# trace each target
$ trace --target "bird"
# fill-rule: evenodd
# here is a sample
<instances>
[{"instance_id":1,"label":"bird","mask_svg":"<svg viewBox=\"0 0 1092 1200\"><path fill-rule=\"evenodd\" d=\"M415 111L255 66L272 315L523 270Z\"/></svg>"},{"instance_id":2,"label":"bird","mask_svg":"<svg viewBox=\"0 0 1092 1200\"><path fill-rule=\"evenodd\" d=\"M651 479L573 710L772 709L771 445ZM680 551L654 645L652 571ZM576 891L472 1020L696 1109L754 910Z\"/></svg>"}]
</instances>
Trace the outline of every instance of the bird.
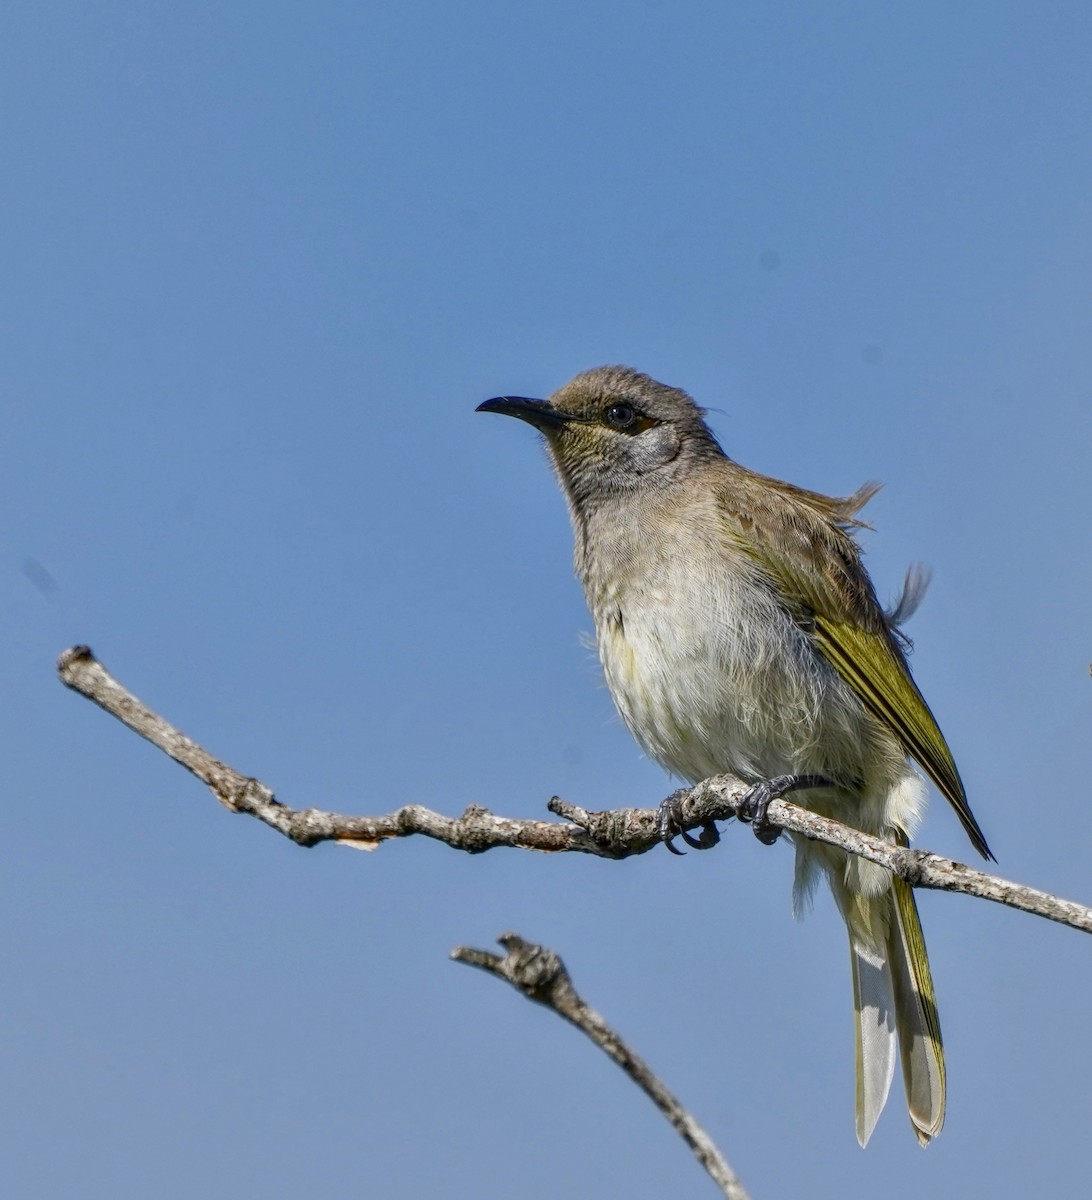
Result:
<instances>
[{"instance_id":1,"label":"bird","mask_svg":"<svg viewBox=\"0 0 1092 1200\"><path fill-rule=\"evenodd\" d=\"M844 499L828 496L749 470L725 454L692 396L627 366L603 366L579 374L545 400L507 394L483 402L477 410L519 418L540 432L568 506L574 537L574 562L595 626L599 657L615 706L644 752L674 775L692 784L718 774L732 774L751 786L740 812L767 844L778 837L765 812L772 798L788 793L810 810L902 846L908 845L923 812L926 789L919 767L953 807L977 852L994 858L973 814L951 752L910 671L902 625L921 601L929 577L918 568L909 570L899 602L885 611L862 563L858 515L880 486L871 482ZM911 1126L920 1144L927 1145L945 1123L946 1071L934 987L912 887L882 867L826 844L795 837L794 911L803 911L819 879L826 878L848 930L855 1015L857 1140L865 1147L883 1110L900 1055ZM671 849L679 817L670 798L659 809L659 831ZM706 848L717 838L708 828L701 838L682 833L691 846Z\"/></svg>"}]
</instances>

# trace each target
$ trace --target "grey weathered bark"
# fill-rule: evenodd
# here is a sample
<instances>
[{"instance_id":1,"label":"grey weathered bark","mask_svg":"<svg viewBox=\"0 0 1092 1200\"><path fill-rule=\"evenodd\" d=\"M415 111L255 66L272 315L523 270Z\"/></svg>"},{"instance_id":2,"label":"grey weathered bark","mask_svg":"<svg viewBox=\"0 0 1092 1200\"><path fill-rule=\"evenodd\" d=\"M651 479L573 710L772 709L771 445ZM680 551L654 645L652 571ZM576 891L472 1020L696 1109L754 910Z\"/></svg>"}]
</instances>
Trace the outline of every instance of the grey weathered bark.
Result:
<instances>
[{"instance_id":1,"label":"grey weathered bark","mask_svg":"<svg viewBox=\"0 0 1092 1200\"><path fill-rule=\"evenodd\" d=\"M576 991L564 963L556 953L544 947L526 942L515 933L506 933L497 939L506 951L504 956L467 947L457 947L451 958L480 968L509 983L528 998L546 1006L578 1028L619 1065L638 1087L645 1092L683 1139L728 1200L749 1200L749 1195L709 1135L643 1061Z\"/></svg>"},{"instance_id":2,"label":"grey weathered bark","mask_svg":"<svg viewBox=\"0 0 1092 1200\"><path fill-rule=\"evenodd\" d=\"M657 846L656 809L634 808L592 812L554 797L548 809L565 819L563 823L505 818L472 804L457 818L447 817L418 804L377 816L350 816L312 808L297 810L280 803L267 785L239 773L209 753L136 698L108 673L85 645L65 650L57 663L61 681L100 706L196 775L230 811L250 814L304 847L332 841L372 850L385 841L419 833L471 854L503 846L552 852L573 851L617 859L644 853ZM929 852L897 846L779 799L769 806L769 822L787 831L837 846L884 866L915 887L958 892L989 900L1092 933L1092 908L1002 878ZM717 776L679 793L687 830L734 817L748 785L730 776Z\"/></svg>"},{"instance_id":3,"label":"grey weathered bark","mask_svg":"<svg viewBox=\"0 0 1092 1200\"><path fill-rule=\"evenodd\" d=\"M312 808L297 810L280 803L267 785L226 765L137 699L96 660L87 646L76 646L62 653L57 664L61 682L92 701L159 748L208 786L220 803L233 812L249 813L303 847L330 841L372 851L385 841L419 833L471 854L502 846L551 852L574 851L616 859L644 853L658 845L657 810L637 808L592 812L554 797L547 805L563 822L533 821L500 817L475 804L453 819L416 804L380 816L349 816ZM746 1191L709 1136L641 1060L577 994L558 955L508 933L499 940L507 952L505 957L460 946L452 957L491 972L576 1025L619 1064L661 1109L729 1200L748 1200ZM884 866L914 886L958 892L997 902L1092 933L1092 908L994 876L940 856L887 843L783 800L774 800L768 810L769 823L791 833L835 845ZM684 829L710 829L714 822L734 817L748 784L729 776L717 776L675 794Z\"/></svg>"}]
</instances>

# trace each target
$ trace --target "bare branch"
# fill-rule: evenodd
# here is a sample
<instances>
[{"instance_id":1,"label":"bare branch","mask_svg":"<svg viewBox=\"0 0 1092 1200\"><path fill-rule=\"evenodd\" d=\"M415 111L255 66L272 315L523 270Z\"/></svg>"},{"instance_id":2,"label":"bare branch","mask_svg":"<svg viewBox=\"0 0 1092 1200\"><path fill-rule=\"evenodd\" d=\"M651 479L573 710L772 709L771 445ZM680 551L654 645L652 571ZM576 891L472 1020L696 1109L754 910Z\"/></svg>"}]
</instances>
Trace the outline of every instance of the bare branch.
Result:
<instances>
[{"instance_id":1,"label":"bare branch","mask_svg":"<svg viewBox=\"0 0 1092 1200\"><path fill-rule=\"evenodd\" d=\"M197 776L230 811L249 813L304 847L330 840L370 850L389 839L421 834L472 854L503 846L554 852L573 851L617 859L647 852L658 844L655 809L624 809L592 812L555 798L547 805L564 823L502 818L477 805L470 805L459 818L450 818L415 804L378 817L349 816L316 809L295 810L279 802L270 788L223 763L140 702L106 671L85 645L65 650L57 663L60 680L107 711ZM790 833L835 845L885 867L915 887L958 892L989 900L1092 933L1092 908L992 875L933 853L897 846L782 800L774 800L767 811L770 823ZM677 794L685 828L694 829L734 817L748 785L730 776L717 776Z\"/></svg>"},{"instance_id":2,"label":"bare branch","mask_svg":"<svg viewBox=\"0 0 1092 1200\"><path fill-rule=\"evenodd\" d=\"M478 967L509 983L528 998L546 1006L577 1027L622 1068L631 1079L645 1092L678 1132L728 1200L749 1200L747 1192L708 1134L641 1059L576 991L562 959L552 950L525 941L515 933L506 933L497 939L507 952L504 956L467 947L459 947L452 952L452 959Z\"/></svg>"}]
</instances>

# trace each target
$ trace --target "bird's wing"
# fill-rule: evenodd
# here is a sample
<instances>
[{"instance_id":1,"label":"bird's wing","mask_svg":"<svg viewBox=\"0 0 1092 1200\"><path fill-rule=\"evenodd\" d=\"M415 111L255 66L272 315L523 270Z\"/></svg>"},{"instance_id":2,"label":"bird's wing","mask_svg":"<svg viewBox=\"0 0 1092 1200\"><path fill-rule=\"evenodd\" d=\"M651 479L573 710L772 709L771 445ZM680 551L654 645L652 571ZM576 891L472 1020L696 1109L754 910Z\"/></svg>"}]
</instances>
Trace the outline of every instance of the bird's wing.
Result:
<instances>
[{"instance_id":1,"label":"bird's wing","mask_svg":"<svg viewBox=\"0 0 1092 1200\"><path fill-rule=\"evenodd\" d=\"M973 845L987 859L993 858L982 832L968 805L964 788L951 753L933 715L912 678L902 653L888 632L865 629L849 621L832 619L817 612L814 617L816 642L819 649L857 693L872 713L893 731L907 751L921 766L955 810Z\"/></svg>"},{"instance_id":2,"label":"bird's wing","mask_svg":"<svg viewBox=\"0 0 1092 1200\"><path fill-rule=\"evenodd\" d=\"M748 528L747 548L776 584L797 622L812 633L818 650L846 680L868 708L898 739L954 808L974 847L987 859L994 858L969 807L958 769L937 723L913 679L894 629L879 604L851 533L858 497L838 500L763 478L764 487L721 494L721 504L733 526Z\"/></svg>"}]
</instances>

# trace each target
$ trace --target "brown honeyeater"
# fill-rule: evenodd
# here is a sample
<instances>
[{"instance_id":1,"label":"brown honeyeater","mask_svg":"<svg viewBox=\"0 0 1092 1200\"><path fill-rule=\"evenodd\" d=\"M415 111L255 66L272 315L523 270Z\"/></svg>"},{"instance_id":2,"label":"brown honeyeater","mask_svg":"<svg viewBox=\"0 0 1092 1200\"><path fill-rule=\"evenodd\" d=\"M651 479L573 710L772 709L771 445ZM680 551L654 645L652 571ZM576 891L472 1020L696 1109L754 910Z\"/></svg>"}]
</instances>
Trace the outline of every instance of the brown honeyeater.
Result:
<instances>
[{"instance_id":1,"label":"brown honeyeater","mask_svg":"<svg viewBox=\"0 0 1092 1200\"><path fill-rule=\"evenodd\" d=\"M575 564L595 624L600 658L616 707L643 749L669 771L692 783L717 774L730 773L751 784L755 830L767 842L777 835L764 820L770 798L790 791L807 808L893 842L906 844L922 813L926 789L915 762L953 806L977 851L993 857L969 806L953 757L908 668L900 623L917 606L925 578L911 571L899 605L885 613L860 559L857 514L877 489L868 485L846 499L828 497L748 470L725 455L689 394L617 365L584 372L544 401L506 395L486 402L479 409L518 417L540 430L568 503L575 539ZM933 985L911 887L881 867L835 848L795 837L797 909L819 876L827 878L849 933L856 1022L856 1132L864 1146L886 1101L899 1050L912 1126L923 1145L940 1131L945 1113L945 1067ZM668 840L675 829L671 810L663 810L661 828Z\"/></svg>"}]
</instances>

